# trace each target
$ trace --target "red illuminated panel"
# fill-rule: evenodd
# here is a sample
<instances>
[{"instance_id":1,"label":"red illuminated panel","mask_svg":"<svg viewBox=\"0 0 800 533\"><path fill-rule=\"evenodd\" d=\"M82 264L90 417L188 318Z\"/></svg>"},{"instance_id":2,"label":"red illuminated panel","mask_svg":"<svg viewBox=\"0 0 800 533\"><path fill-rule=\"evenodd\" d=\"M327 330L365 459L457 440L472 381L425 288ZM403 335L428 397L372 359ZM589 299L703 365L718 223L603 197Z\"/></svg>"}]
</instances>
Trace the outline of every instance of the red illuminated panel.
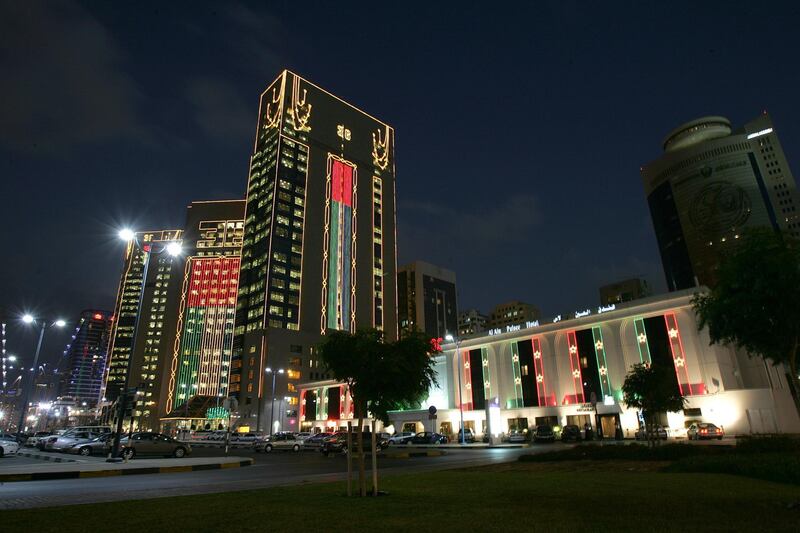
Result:
<instances>
[{"instance_id":1,"label":"red illuminated panel","mask_svg":"<svg viewBox=\"0 0 800 533\"><path fill-rule=\"evenodd\" d=\"M187 306L192 307L205 307L223 305L235 305L238 280L240 258L236 257L229 258L193 258L192 271L187 299Z\"/></svg>"},{"instance_id":2,"label":"red illuminated panel","mask_svg":"<svg viewBox=\"0 0 800 533\"><path fill-rule=\"evenodd\" d=\"M693 387L689 379L687 367L688 363L686 357L682 344L682 342L675 313L670 312L664 315L674 365L680 391L683 396L687 391L689 395L694 394Z\"/></svg>"},{"instance_id":3,"label":"red illuminated panel","mask_svg":"<svg viewBox=\"0 0 800 533\"><path fill-rule=\"evenodd\" d=\"M585 399L583 391L583 384L581 371L580 358L576 337L576 331L568 331L567 336L570 365L572 374L575 401L579 403L585 403Z\"/></svg>"},{"instance_id":4,"label":"red illuminated panel","mask_svg":"<svg viewBox=\"0 0 800 533\"><path fill-rule=\"evenodd\" d=\"M301 421L305 421L306 404L306 391L302 389L300 397L300 419Z\"/></svg>"},{"instance_id":5,"label":"red illuminated panel","mask_svg":"<svg viewBox=\"0 0 800 533\"><path fill-rule=\"evenodd\" d=\"M332 162L332 197L333 201L339 202L345 205L352 207L352 189L353 167L335 159Z\"/></svg>"},{"instance_id":6,"label":"red illuminated panel","mask_svg":"<svg viewBox=\"0 0 800 533\"><path fill-rule=\"evenodd\" d=\"M463 371L464 379L464 387L466 390L466 396L470 401L463 401L463 391L459 391L459 399L461 402L462 409L472 410L472 389L470 365L469 351L461 351L459 364L463 368L459 371Z\"/></svg>"}]
</instances>

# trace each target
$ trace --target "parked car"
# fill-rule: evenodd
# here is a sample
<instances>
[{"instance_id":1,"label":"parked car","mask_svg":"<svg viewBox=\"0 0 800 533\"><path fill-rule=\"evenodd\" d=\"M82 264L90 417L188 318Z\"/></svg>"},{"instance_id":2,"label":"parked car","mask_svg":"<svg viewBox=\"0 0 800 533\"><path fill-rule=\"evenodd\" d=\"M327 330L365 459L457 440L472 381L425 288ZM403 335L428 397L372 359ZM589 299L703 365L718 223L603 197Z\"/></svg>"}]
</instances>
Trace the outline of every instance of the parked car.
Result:
<instances>
[{"instance_id":1,"label":"parked car","mask_svg":"<svg viewBox=\"0 0 800 533\"><path fill-rule=\"evenodd\" d=\"M253 443L260 440L264 440L267 436L262 432L249 432L245 433L236 433L231 435L230 442L235 443Z\"/></svg>"},{"instance_id":2,"label":"parked car","mask_svg":"<svg viewBox=\"0 0 800 533\"><path fill-rule=\"evenodd\" d=\"M694 440L715 439L722 440L724 433L723 429L711 423L695 423L690 426L687 431L687 438L690 440Z\"/></svg>"},{"instance_id":3,"label":"parked car","mask_svg":"<svg viewBox=\"0 0 800 533\"><path fill-rule=\"evenodd\" d=\"M328 432L324 432L311 435L311 436L306 439L302 443L304 448L313 449L319 449L326 438L331 436L333 434Z\"/></svg>"},{"instance_id":4,"label":"parked car","mask_svg":"<svg viewBox=\"0 0 800 533\"><path fill-rule=\"evenodd\" d=\"M561 442L578 442L582 440L581 430L579 426L571 424L563 427L561 431Z\"/></svg>"},{"instance_id":5,"label":"parked car","mask_svg":"<svg viewBox=\"0 0 800 533\"><path fill-rule=\"evenodd\" d=\"M26 442L29 436L28 434L21 434L19 437L16 433L0 432L0 440L10 441L18 443L18 444L22 444Z\"/></svg>"},{"instance_id":6,"label":"parked car","mask_svg":"<svg viewBox=\"0 0 800 533\"><path fill-rule=\"evenodd\" d=\"M536 426L533 437L534 442L555 442L555 434L553 430L552 426L545 424Z\"/></svg>"},{"instance_id":7,"label":"parked car","mask_svg":"<svg viewBox=\"0 0 800 533\"><path fill-rule=\"evenodd\" d=\"M108 453L112 438L112 434L108 433L97 436L89 441L78 442L63 450L64 452L84 456L88 456L97 454L102 455Z\"/></svg>"},{"instance_id":8,"label":"parked car","mask_svg":"<svg viewBox=\"0 0 800 533\"><path fill-rule=\"evenodd\" d=\"M4 436L5 437L0 437L0 459L6 455L15 455L18 451L19 447L19 443Z\"/></svg>"},{"instance_id":9,"label":"parked car","mask_svg":"<svg viewBox=\"0 0 800 533\"><path fill-rule=\"evenodd\" d=\"M40 431L35 433L27 438L24 444L26 446L36 447L39 440L43 438L51 435L51 432L47 431Z\"/></svg>"},{"instance_id":10,"label":"parked car","mask_svg":"<svg viewBox=\"0 0 800 533\"><path fill-rule=\"evenodd\" d=\"M667 430L662 426L655 426L654 432L659 440L667 440L668 436ZM646 427L640 427L635 433L635 440L648 440L647 430Z\"/></svg>"},{"instance_id":11,"label":"parked car","mask_svg":"<svg viewBox=\"0 0 800 533\"><path fill-rule=\"evenodd\" d=\"M191 446L187 443L180 442L173 438L159 433L151 432L135 432L131 437L125 436L120 440L121 454L125 459L131 459L136 456L153 455L181 458L191 453Z\"/></svg>"},{"instance_id":12,"label":"parked car","mask_svg":"<svg viewBox=\"0 0 800 533\"><path fill-rule=\"evenodd\" d=\"M347 432L338 432L323 440L320 451L326 455L333 453L347 453ZM370 450L372 443L372 436L370 432L362 432L363 451ZM388 446L388 441L381 440L376 434L376 451L380 451ZM351 436L353 446L357 448L357 432L353 432Z\"/></svg>"},{"instance_id":13,"label":"parked car","mask_svg":"<svg viewBox=\"0 0 800 533\"><path fill-rule=\"evenodd\" d=\"M397 432L388 439L388 444L406 444L415 436L415 432L402 431L404 432Z\"/></svg>"},{"instance_id":14,"label":"parked car","mask_svg":"<svg viewBox=\"0 0 800 533\"><path fill-rule=\"evenodd\" d=\"M297 432L299 433L294 433L295 439L299 441L303 441L312 436L312 432Z\"/></svg>"},{"instance_id":15,"label":"parked car","mask_svg":"<svg viewBox=\"0 0 800 533\"><path fill-rule=\"evenodd\" d=\"M506 437L505 440L510 443L523 443L527 441L527 433L520 430L511 430Z\"/></svg>"},{"instance_id":16,"label":"parked car","mask_svg":"<svg viewBox=\"0 0 800 533\"><path fill-rule=\"evenodd\" d=\"M442 434L431 432L420 432L413 437L410 442L412 444L445 444L448 442L448 438Z\"/></svg>"},{"instance_id":17,"label":"parked car","mask_svg":"<svg viewBox=\"0 0 800 533\"><path fill-rule=\"evenodd\" d=\"M462 442L462 432L464 433L463 438L463 442L468 443L474 443L476 440L476 436L474 430L470 428L464 428L466 429L461 429L457 432L455 442L460 443Z\"/></svg>"},{"instance_id":18,"label":"parked car","mask_svg":"<svg viewBox=\"0 0 800 533\"><path fill-rule=\"evenodd\" d=\"M270 453L274 450L281 450L299 452L302 445L302 441L297 439L293 433L289 432L279 432L258 441L254 445L254 450L257 452L261 452Z\"/></svg>"},{"instance_id":19,"label":"parked car","mask_svg":"<svg viewBox=\"0 0 800 533\"><path fill-rule=\"evenodd\" d=\"M64 451L76 444L87 442L99 436L99 433L93 433L86 431L81 431L77 432L67 432L53 439L52 437L47 440L45 447L45 451Z\"/></svg>"}]
</instances>

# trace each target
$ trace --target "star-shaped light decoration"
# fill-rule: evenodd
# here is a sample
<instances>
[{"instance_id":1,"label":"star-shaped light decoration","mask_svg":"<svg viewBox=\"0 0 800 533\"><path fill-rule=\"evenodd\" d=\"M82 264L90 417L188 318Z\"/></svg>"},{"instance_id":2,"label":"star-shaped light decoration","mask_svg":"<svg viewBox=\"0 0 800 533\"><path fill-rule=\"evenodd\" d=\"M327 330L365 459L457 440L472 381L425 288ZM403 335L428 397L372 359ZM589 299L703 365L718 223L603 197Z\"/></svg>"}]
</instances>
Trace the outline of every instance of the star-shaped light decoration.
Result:
<instances>
[{"instance_id":1,"label":"star-shaped light decoration","mask_svg":"<svg viewBox=\"0 0 800 533\"><path fill-rule=\"evenodd\" d=\"M464 364L464 368L466 369L470 369L470 365L469 361L466 361Z\"/></svg>"},{"instance_id":2,"label":"star-shaped light decoration","mask_svg":"<svg viewBox=\"0 0 800 533\"><path fill-rule=\"evenodd\" d=\"M491 385L490 382L491 381L486 380L484 383L484 387L487 389L489 389Z\"/></svg>"},{"instance_id":3,"label":"star-shaped light decoration","mask_svg":"<svg viewBox=\"0 0 800 533\"><path fill-rule=\"evenodd\" d=\"M471 383L467 383L465 386L465 387L467 390L471 390Z\"/></svg>"},{"instance_id":4,"label":"star-shaped light decoration","mask_svg":"<svg viewBox=\"0 0 800 533\"><path fill-rule=\"evenodd\" d=\"M540 374L536 376L536 379L538 383L542 383L543 381L543 375Z\"/></svg>"},{"instance_id":5,"label":"star-shaped light decoration","mask_svg":"<svg viewBox=\"0 0 800 533\"><path fill-rule=\"evenodd\" d=\"M534 354L534 358L536 359L540 359L541 357L541 352L539 351L535 351Z\"/></svg>"},{"instance_id":6,"label":"star-shaped light decoration","mask_svg":"<svg viewBox=\"0 0 800 533\"><path fill-rule=\"evenodd\" d=\"M638 338L638 342L641 344L643 344L647 342L647 337L644 333L640 333L637 338Z\"/></svg>"},{"instance_id":7,"label":"star-shaped light decoration","mask_svg":"<svg viewBox=\"0 0 800 533\"><path fill-rule=\"evenodd\" d=\"M668 330L668 334L670 338L676 338L678 337L678 333L677 329L673 328L671 328Z\"/></svg>"},{"instance_id":8,"label":"star-shaped light decoration","mask_svg":"<svg viewBox=\"0 0 800 533\"><path fill-rule=\"evenodd\" d=\"M489 361L488 359L484 359L482 362L482 364L484 367L488 367L489 365Z\"/></svg>"},{"instance_id":9,"label":"star-shaped light decoration","mask_svg":"<svg viewBox=\"0 0 800 533\"><path fill-rule=\"evenodd\" d=\"M515 355L512 356L512 362L517 363L519 362L519 356L515 354Z\"/></svg>"},{"instance_id":10,"label":"star-shaped light decoration","mask_svg":"<svg viewBox=\"0 0 800 533\"><path fill-rule=\"evenodd\" d=\"M302 401L302 405L304 405L305 407L306 403L306 400L305 397Z\"/></svg>"},{"instance_id":11,"label":"star-shaped light decoration","mask_svg":"<svg viewBox=\"0 0 800 533\"><path fill-rule=\"evenodd\" d=\"M600 366L599 369L599 373L601 376L605 376L607 375L607 371L606 367L602 366Z\"/></svg>"},{"instance_id":12,"label":"star-shaped light decoration","mask_svg":"<svg viewBox=\"0 0 800 533\"><path fill-rule=\"evenodd\" d=\"M576 369L572 372L573 377L576 379L580 378L580 370Z\"/></svg>"},{"instance_id":13,"label":"star-shaped light decoration","mask_svg":"<svg viewBox=\"0 0 800 533\"><path fill-rule=\"evenodd\" d=\"M305 421L306 417L305 416L301 416L300 419L301 421Z\"/></svg>"},{"instance_id":14,"label":"star-shaped light decoration","mask_svg":"<svg viewBox=\"0 0 800 533\"><path fill-rule=\"evenodd\" d=\"M599 351L603 350L603 342L600 340L599 340L595 343L595 347L597 351Z\"/></svg>"},{"instance_id":15,"label":"star-shaped light decoration","mask_svg":"<svg viewBox=\"0 0 800 533\"><path fill-rule=\"evenodd\" d=\"M514 379L515 386L516 385L520 385L521 383L521 379L522 378L518 377Z\"/></svg>"},{"instance_id":16,"label":"star-shaped light decoration","mask_svg":"<svg viewBox=\"0 0 800 533\"><path fill-rule=\"evenodd\" d=\"M577 346L575 345L570 345L569 348L569 353L572 354L576 354L577 352Z\"/></svg>"},{"instance_id":17,"label":"star-shaped light decoration","mask_svg":"<svg viewBox=\"0 0 800 533\"><path fill-rule=\"evenodd\" d=\"M674 360L675 366L678 367L684 367L685 363L685 362L684 358L680 357L676 357Z\"/></svg>"}]
</instances>

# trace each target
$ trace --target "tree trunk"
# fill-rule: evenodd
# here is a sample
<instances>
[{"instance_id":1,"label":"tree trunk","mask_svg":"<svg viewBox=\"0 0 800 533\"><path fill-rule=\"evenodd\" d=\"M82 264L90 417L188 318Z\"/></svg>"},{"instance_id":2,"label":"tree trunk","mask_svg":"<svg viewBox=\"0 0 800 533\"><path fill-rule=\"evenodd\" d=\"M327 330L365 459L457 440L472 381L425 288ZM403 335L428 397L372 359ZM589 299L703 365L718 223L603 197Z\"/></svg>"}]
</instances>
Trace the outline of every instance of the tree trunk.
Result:
<instances>
[{"instance_id":1,"label":"tree trunk","mask_svg":"<svg viewBox=\"0 0 800 533\"><path fill-rule=\"evenodd\" d=\"M347 425L347 447L348 451L346 459L347 463L347 495L348 497L352 496L352 429L352 422L348 420Z\"/></svg>"},{"instance_id":2,"label":"tree trunk","mask_svg":"<svg viewBox=\"0 0 800 533\"><path fill-rule=\"evenodd\" d=\"M795 404L800 408L800 378L798 378L797 357L799 341L796 337L794 343L789 359L789 363L792 383L793 384Z\"/></svg>"},{"instance_id":3,"label":"tree trunk","mask_svg":"<svg viewBox=\"0 0 800 533\"><path fill-rule=\"evenodd\" d=\"M359 411L358 416L359 424L357 434L358 461L359 473L359 481L360 497L366 497L366 485L365 460L363 450L363 419L365 410L360 402L358 405ZM352 453L352 450L348 450L348 453Z\"/></svg>"},{"instance_id":4,"label":"tree trunk","mask_svg":"<svg viewBox=\"0 0 800 533\"><path fill-rule=\"evenodd\" d=\"M373 418L372 422L371 441L372 472L373 490L373 496L378 496L378 481L377 458L377 446L376 429L377 427L376 422Z\"/></svg>"}]
</instances>

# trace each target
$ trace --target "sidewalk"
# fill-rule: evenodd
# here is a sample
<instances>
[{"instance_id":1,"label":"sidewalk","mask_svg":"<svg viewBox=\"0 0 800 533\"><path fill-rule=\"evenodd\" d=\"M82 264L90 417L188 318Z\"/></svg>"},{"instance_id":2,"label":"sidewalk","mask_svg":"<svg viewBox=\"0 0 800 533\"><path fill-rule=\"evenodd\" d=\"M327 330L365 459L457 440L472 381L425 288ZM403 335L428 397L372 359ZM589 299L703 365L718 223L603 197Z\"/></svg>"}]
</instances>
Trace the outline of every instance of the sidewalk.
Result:
<instances>
[{"instance_id":1,"label":"sidewalk","mask_svg":"<svg viewBox=\"0 0 800 533\"><path fill-rule=\"evenodd\" d=\"M172 473L243 467L253 465L253 458L235 457L198 457L196 458L166 459L135 459L125 463L108 463L104 461L62 463L35 465L28 464L18 465L0 465L0 482L27 481L82 478L145 474Z\"/></svg>"}]
</instances>

